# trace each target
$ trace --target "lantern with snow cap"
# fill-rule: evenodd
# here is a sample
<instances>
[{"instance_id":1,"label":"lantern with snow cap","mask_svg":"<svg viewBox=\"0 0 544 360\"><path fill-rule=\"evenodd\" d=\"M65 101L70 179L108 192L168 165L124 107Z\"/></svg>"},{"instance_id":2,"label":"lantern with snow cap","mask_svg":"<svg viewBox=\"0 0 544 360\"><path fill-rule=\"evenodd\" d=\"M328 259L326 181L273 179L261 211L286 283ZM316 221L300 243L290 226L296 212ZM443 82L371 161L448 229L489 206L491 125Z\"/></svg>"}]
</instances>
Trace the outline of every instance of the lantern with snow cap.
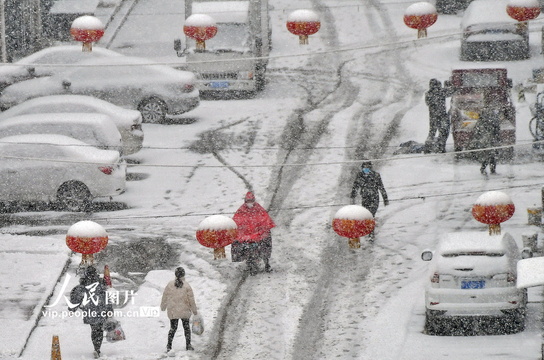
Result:
<instances>
[{"instance_id":1,"label":"lantern with snow cap","mask_svg":"<svg viewBox=\"0 0 544 360\"><path fill-rule=\"evenodd\" d=\"M84 15L77 18L73 21L71 26L70 33L75 40L83 43L82 50L84 52L92 52L92 43L98 41L104 35L104 31L105 27L101 20L93 16L88 15Z\"/></svg>"},{"instance_id":2,"label":"lantern with snow cap","mask_svg":"<svg viewBox=\"0 0 544 360\"><path fill-rule=\"evenodd\" d=\"M501 223L511 218L515 211L515 207L512 201L508 195L499 191L490 191L481 195L473 206L472 210L472 214L475 219L480 222L489 225L489 235L501 234L500 223Z\"/></svg>"},{"instance_id":3,"label":"lantern with snow cap","mask_svg":"<svg viewBox=\"0 0 544 360\"><path fill-rule=\"evenodd\" d=\"M207 247L214 248L214 259L222 259L226 258L224 247L231 244L235 239L237 235L237 225L231 218L221 215L212 215L203 220L199 225L196 233L196 237L200 244Z\"/></svg>"},{"instance_id":4,"label":"lantern with snow cap","mask_svg":"<svg viewBox=\"0 0 544 360\"><path fill-rule=\"evenodd\" d=\"M338 210L334 216L332 224L334 232L343 237L347 237L349 240L348 244L350 248L360 248L360 237L370 234L375 229L375 221L370 211L359 205L347 205Z\"/></svg>"},{"instance_id":5,"label":"lantern with snow cap","mask_svg":"<svg viewBox=\"0 0 544 360\"><path fill-rule=\"evenodd\" d=\"M518 21L518 27L520 27L522 31L527 27L527 21L535 19L539 16L540 12L540 5L538 0L510 0L506 7L506 11L509 16L514 19Z\"/></svg>"},{"instance_id":6,"label":"lantern with snow cap","mask_svg":"<svg viewBox=\"0 0 544 360\"><path fill-rule=\"evenodd\" d=\"M308 36L316 33L320 28L321 23L318 15L314 12L310 10L304 9L300 9L292 12L288 17L286 25L289 32L295 35L299 35L299 44L304 45L308 45Z\"/></svg>"},{"instance_id":7,"label":"lantern with snow cap","mask_svg":"<svg viewBox=\"0 0 544 360\"><path fill-rule=\"evenodd\" d=\"M418 30L418 38L427 37L427 28L434 24L437 20L438 15L435 6L430 3L426 2L419 2L411 5L405 10L404 19L404 23L409 27Z\"/></svg>"},{"instance_id":8,"label":"lantern with snow cap","mask_svg":"<svg viewBox=\"0 0 544 360\"><path fill-rule=\"evenodd\" d=\"M81 266L88 266L93 264L94 260L93 254L98 253L106 247L108 243L108 234L102 226L92 221L81 221L72 225L69 229L66 236L66 243L69 248L75 252L82 254L82 259Z\"/></svg>"},{"instance_id":9,"label":"lantern with snow cap","mask_svg":"<svg viewBox=\"0 0 544 360\"><path fill-rule=\"evenodd\" d=\"M193 14L186 19L183 29L185 35L195 40L196 42L196 50L205 50L205 41L211 39L216 35L217 31L217 26L215 20L211 16L204 14Z\"/></svg>"}]
</instances>

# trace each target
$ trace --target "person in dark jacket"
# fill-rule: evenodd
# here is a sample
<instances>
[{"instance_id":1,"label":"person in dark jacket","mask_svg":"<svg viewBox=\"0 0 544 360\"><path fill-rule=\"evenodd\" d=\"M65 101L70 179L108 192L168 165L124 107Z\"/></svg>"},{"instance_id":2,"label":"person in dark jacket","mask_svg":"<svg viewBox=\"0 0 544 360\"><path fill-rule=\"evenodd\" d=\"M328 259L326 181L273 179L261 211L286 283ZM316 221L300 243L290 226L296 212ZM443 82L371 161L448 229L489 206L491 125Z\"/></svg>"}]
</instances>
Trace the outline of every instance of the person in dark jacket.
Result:
<instances>
[{"instance_id":1,"label":"person in dark jacket","mask_svg":"<svg viewBox=\"0 0 544 360\"><path fill-rule=\"evenodd\" d=\"M469 150L484 149L474 153L474 158L481 162L480 172L484 175L488 175L486 169L489 164L491 175L496 173L496 148L500 143L500 126L501 108L497 106L485 106L475 126L471 140L468 146Z\"/></svg>"},{"instance_id":2,"label":"person in dark jacket","mask_svg":"<svg viewBox=\"0 0 544 360\"><path fill-rule=\"evenodd\" d=\"M446 108L446 98L453 94L453 88L449 88L443 87L440 81L436 79L431 79L429 83L429 89L425 95L425 101L429 110L429 133L425 145L425 152L428 153L435 149L439 152L445 153L446 149L446 142L449 135L450 127L450 120ZM435 135L438 129L438 136L435 144Z\"/></svg>"},{"instance_id":3,"label":"person in dark jacket","mask_svg":"<svg viewBox=\"0 0 544 360\"><path fill-rule=\"evenodd\" d=\"M379 193L381 193L385 206L389 205L388 197L380 175L380 174L372 169L372 161L365 160L362 164L361 169L357 174L355 181L354 181L351 193L351 203L355 205L355 200L358 192L360 193L362 205L371 212L374 217L379 206ZM374 235L373 231L370 235L372 240Z\"/></svg>"},{"instance_id":4,"label":"person in dark jacket","mask_svg":"<svg viewBox=\"0 0 544 360\"><path fill-rule=\"evenodd\" d=\"M69 310L74 311L78 309L84 312L83 322L90 325L91 329L91 338L94 348L94 354L95 358L100 357L100 349L103 341L104 329L104 324L107 318L113 316L113 309L112 304L108 304L107 297L107 290L100 278L96 269L92 266L88 266L85 270L83 275L80 279L80 284L73 288L70 293L70 301Z\"/></svg>"}]
</instances>

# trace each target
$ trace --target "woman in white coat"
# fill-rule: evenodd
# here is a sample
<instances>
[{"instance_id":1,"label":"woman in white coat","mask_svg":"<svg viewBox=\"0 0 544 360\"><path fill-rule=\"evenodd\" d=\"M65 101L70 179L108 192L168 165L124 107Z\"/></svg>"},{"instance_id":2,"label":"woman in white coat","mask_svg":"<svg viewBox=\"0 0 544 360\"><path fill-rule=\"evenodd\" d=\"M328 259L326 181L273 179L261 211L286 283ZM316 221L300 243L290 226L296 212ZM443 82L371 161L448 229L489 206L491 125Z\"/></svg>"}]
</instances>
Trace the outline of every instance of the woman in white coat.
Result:
<instances>
[{"instance_id":1,"label":"woman in white coat","mask_svg":"<svg viewBox=\"0 0 544 360\"><path fill-rule=\"evenodd\" d=\"M170 330L168 334L167 352L171 350L174 336L177 330L179 320L181 319L186 341L186 350L195 350L191 345L191 333L189 320L192 314L197 316L197 308L191 286L184 280L185 272L184 267L178 267L175 271L175 280L170 281L165 288L162 298L161 305L161 311L167 311L167 315L170 320Z\"/></svg>"}]
</instances>

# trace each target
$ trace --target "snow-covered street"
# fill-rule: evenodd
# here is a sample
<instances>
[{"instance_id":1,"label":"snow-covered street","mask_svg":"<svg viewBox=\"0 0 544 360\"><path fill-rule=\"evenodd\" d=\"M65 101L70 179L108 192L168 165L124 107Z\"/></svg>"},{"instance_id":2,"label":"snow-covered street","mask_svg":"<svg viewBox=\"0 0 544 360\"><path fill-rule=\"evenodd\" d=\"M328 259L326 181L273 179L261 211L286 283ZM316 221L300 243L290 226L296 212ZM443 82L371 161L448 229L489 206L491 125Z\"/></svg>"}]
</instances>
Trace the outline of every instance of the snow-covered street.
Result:
<instances>
[{"instance_id":1,"label":"snow-covered street","mask_svg":"<svg viewBox=\"0 0 544 360\"><path fill-rule=\"evenodd\" d=\"M482 177L478 163L454 158L451 136L445 154L392 155L401 143L411 140L424 142L428 129L428 110L423 97L431 77L447 81L452 69L474 67L506 67L515 86L531 78L533 68L541 67L540 38L541 19L531 25L531 60L502 63L470 63L458 61L460 15L441 15L426 39L416 40L416 32L403 24L402 15L409 2L310 0L298 1L295 8L311 8L320 13L322 26L305 47L285 29L285 21L294 4L285 0L270 0L273 46L265 90L252 99L202 100L201 105L170 124L144 124L144 149L129 157L127 191L114 199L114 204L89 214L38 211L0 213L2 244L0 248L1 306L0 358L38 359L50 356L52 335L58 335L64 359L92 359L90 328L78 317L62 317L67 307L64 297L77 282L76 270L82 255L72 254L65 245L66 230L78 220L92 220L102 225L109 234L109 246L96 257L99 271L107 264L112 272L113 286L127 302L116 307L127 339L118 343L104 343L102 351L104 359L157 359L163 357L170 323L165 313L156 314L164 287L174 276L175 267L184 266L206 328L202 336L193 335L194 352L186 352L182 329L178 330L173 346L176 359L483 359L541 359L543 288L530 288L526 331L511 335L477 336L430 336L423 333L428 264L419 259L423 249L433 249L441 233L463 231L487 231L487 227L473 219L470 208L479 196L490 189L508 193L517 208L513 217L501 226L521 244L522 235L537 233L541 237L541 228L527 224L527 208L541 206L542 158L532 150L528 125L534 94L528 92L524 103L514 93L517 121L516 158L510 163L499 163L496 176ZM248 190L253 190L259 203L268 209L277 226L273 231L272 273L246 274L244 263L231 263L229 246L226 260L213 260L213 250L200 245L194 237L199 223L210 215L220 214L232 217ZM181 34L183 0L138 0L131 2L131 12L115 35L106 36L110 49L163 62L182 62L173 51L173 40ZM347 205L355 174L363 158L371 158L389 194L390 205L379 204L375 243L362 238L362 248L353 249L331 229L332 217L340 207Z\"/></svg>"}]
</instances>

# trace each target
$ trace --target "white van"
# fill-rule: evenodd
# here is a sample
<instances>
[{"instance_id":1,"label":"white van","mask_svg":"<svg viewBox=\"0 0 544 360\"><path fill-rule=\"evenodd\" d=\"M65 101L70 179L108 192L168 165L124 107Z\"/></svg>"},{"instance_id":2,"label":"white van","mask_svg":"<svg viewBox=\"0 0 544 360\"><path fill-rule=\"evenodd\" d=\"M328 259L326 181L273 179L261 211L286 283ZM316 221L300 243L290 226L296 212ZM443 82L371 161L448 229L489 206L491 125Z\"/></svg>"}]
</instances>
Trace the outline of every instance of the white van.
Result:
<instances>
[{"instance_id":1,"label":"white van","mask_svg":"<svg viewBox=\"0 0 544 360\"><path fill-rule=\"evenodd\" d=\"M504 320L503 329L506 334L524 330L527 297L526 290L516 288L517 272L517 263L523 256L511 234L490 235L486 232L447 233L440 241L435 252L427 250L422 253L422 260L431 262L429 279L425 292L426 319L425 323L426 333L433 335L446 331L453 324L462 322L462 318L477 319ZM531 257L530 250L524 248L523 257Z\"/></svg>"},{"instance_id":2,"label":"white van","mask_svg":"<svg viewBox=\"0 0 544 360\"><path fill-rule=\"evenodd\" d=\"M530 55L529 48L529 36L528 27L520 23L509 16L506 11L508 0L475 0L466 8L461 24L462 37L461 42L460 59L464 61L506 61L527 59Z\"/></svg>"}]
</instances>

